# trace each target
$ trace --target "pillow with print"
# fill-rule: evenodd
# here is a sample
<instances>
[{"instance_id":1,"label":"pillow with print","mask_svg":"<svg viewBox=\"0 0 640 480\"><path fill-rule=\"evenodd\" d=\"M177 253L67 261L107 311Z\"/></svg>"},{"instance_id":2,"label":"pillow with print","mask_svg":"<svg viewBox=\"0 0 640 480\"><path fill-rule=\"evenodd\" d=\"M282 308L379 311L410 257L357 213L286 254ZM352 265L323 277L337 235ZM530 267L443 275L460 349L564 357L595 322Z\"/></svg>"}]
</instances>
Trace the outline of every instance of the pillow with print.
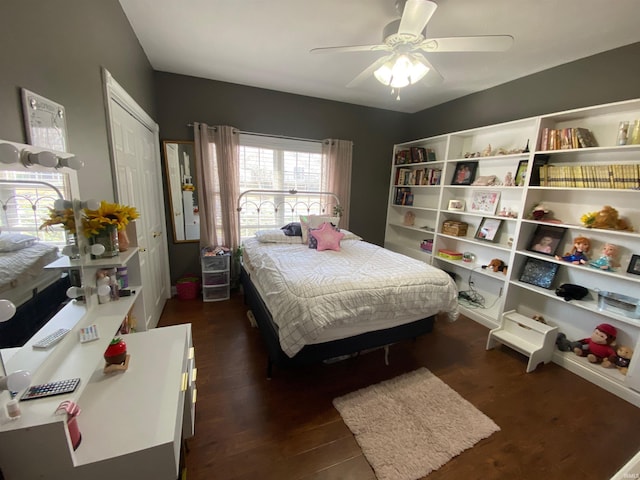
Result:
<instances>
[{"instance_id":1,"label":"pillow with print","mask_svg":"<svg viewBox=\"0 0 640 480\"><path fill-rule=\"evenodd\" d=\"M317 242L317 250L322 251L329 250L340 251L340 241L345 235L341 232L329 222L324 222L320 228L316 229L311 229L309 232L309 238L313 237Z\"/></svg>"}]
</instances>

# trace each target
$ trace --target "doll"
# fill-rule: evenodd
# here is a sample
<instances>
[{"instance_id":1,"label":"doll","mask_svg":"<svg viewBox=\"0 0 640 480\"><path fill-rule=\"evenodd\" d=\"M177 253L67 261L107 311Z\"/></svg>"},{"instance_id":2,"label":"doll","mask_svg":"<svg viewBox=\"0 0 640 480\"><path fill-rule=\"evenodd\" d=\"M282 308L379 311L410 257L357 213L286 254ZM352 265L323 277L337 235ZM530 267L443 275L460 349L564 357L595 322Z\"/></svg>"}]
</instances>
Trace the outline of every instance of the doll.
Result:
<instances>
[{"instance_id":1,"label":"doll","mask_svg":"<svg viewBox=\"0 0 640 480\"><path fill-rule=\"evenodd\" d=\"M590 249L590 240L585 237L576 237L574 240L574 245L572 251L567 253L562 257L557 255L555 256L556 260L563 260L571 263L577 265L582 264L586 264L588 260L587 254Z\"/></svg>"},{"instance_id":2,"label":"doll","mask_svg":"<svg viewBox=\"0 0 640 480\"><path fill-rule=\"evenodd\" d=\"M616 355L616 351L611 346L615 341L617 334L616 328L609 324L603 323L596 327L589 338L579 340L580 346L574 347L574 353L579 356L586 356L589 362L594 363L600 363L604 360Z\"/></svg>"},{"instance_id":3,"label":"doll","mask_svg":"<svg viewBox=\"0 0 640 480\"><path fill-rule=\"evenodd\" d=\"M601 257L596 260L590 262L589 265L595 268L608 271L612 271L616 268L620 266L618 259L619 251L619 247L613 244L607 243L603 246Z\"/></svg>"}]
</instances>

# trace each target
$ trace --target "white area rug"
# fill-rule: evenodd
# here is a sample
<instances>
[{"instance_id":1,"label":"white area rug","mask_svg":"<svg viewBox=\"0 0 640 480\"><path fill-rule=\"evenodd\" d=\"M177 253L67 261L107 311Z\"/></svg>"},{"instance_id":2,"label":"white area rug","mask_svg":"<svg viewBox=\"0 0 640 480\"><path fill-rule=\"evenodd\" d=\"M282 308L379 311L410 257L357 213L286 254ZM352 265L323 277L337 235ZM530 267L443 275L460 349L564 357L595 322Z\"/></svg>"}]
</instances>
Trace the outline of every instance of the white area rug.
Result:
<instances>
[{"instance_id":1,"label":"white area rug","mask_svg":"<svg viewBox=\"0 0 640 480\"><path fill-rule=\"evenodd\" d=\"M354 435L366 458L380 480L415 480L423 477L442 466L452 458L500 429L494 422L424 367L417 370L332 400L334 405Z\"/></svg>"}]
</instances>

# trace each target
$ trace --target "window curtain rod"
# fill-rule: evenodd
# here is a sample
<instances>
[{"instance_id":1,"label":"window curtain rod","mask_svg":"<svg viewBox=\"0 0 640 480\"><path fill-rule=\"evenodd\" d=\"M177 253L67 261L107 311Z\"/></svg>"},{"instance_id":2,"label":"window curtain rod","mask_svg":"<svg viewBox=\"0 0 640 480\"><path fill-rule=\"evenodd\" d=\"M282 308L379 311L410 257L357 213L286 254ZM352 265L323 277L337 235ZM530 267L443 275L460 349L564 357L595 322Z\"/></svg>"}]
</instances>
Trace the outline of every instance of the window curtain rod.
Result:
<instances>
[{"instance_id":1,"label":"window curtain rod","mask_svg":"<svg viewBox=\"0 0 640 480\"><path fill-rule=\"evenodd\" d=\"M323 140L303 138L287 136L261 133L251 132L239 130L235 129L233 133L237 133L247 135L259 136L266 137L283 139L288 140L302 141L318 143L328 143L330 140ZM215 131L218 128L215 126L209 126L208 128ZM193 127L195 124L189 123L186 127Z\"/></svg>"}]
</instances>

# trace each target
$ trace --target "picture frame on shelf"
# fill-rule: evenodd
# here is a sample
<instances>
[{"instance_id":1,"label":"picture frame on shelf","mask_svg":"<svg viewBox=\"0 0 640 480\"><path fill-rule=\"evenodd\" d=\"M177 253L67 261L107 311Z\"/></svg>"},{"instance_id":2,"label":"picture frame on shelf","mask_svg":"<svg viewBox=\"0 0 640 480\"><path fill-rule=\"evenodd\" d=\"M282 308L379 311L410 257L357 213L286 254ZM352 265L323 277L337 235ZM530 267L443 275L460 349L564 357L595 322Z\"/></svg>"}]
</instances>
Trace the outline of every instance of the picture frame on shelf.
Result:
<instances>
[{"instance_id":1,"label":"picture frame on shelf","mask_svg":"<svg viewBox=\"0 0 640 480\"><path fill-rule=\"evenodd\" d=\"M551 288L559 267L559 264L531 257L528 257L519 278L520 281L526 283L543 288L547 289Z\"/></svg>"},{"instance_id":2,"label":"picture frame on shelf","mask_svg":"<svg viewBox=\"0 0 640 480\"><path fill-rule=\"evenodd\" d=\"M500 197L500 191L482 190L472 192L470 207L469 211L476 213L480 213L490 215L495 215Z\"/></svg>"},{"instance_id":3,"label":"picture frame on shelf","mask_svg":"<svg viewBox=\"0 0 640 480\"><path fill-rule=\"evenodd\" d=\"M465 200L455 199L453 199L448 201L448 210L451 211L465 211Z\"/></svg>"},{"instance_id":4,"label":"picture frame on shelf","mask_svg":"<svg viewBox=\"0 0 640 480\"><path fill-rule=\"evenodd\" d=\"M528 160L521 160L518 165L516 172L515 179L515 186L523 186L525 185L527 169L528 165Z\"/></svg>"},{"instance_id":5,"label":"picture frame on shelf","mask_svg":"<svg viewBox=\"0 0 640 480\"><path fill-rule=\"evenodd\" d=\"M470 185L474 181L478 165L478 161L464 161L462 162L457 162L453 176L451 181L451 185Z\"/></svg>"},{"instance_id":6,"label":"picture frame on shelf","mask_svg":"<svg viewBox=\"0 0 640 480\"><path fill-rule=\"evenodd\" d=\"M487 218L483 218L475 234L474 238L480 240L492 242L496 241L498 231L502 223L502 219Z\"/></svg>"},{"instance_id":7,"label":"picture frame on shelf","mask_svg":"<svg viewBox=\"0 0 640 480\"><path fill-rule=\"evenodd\" d=\"M640 275L640 255L634 254L632 254L629 265L627 269L627 273L630 273L636 275Z\"/></svg>"},{"instance_id":8,"label":"picture frame on shelf","mask_svg":"<svg viewBox=\"0 0 640 480\"><path fill-rule=\"evenodd\" d=\"M555 255L566 231L566 228L552 225L545 225L539 224L536 229L527 248L527 250L551 256Z\"/></svg>"}]
</instances>

